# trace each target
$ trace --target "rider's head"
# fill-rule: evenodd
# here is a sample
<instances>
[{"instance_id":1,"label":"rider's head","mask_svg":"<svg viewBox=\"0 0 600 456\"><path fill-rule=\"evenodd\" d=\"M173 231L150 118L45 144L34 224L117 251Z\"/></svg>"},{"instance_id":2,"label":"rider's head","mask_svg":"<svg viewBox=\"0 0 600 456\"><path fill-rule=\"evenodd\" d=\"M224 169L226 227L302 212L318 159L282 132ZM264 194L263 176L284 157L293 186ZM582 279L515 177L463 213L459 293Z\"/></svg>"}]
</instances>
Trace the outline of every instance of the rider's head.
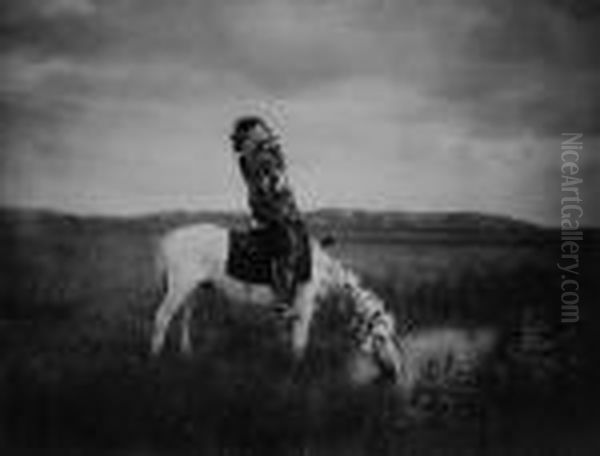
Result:
<instances>
[{"instance_id":1,"label":"rider's head","mask_svg":"<svg viewBox=\"0 0 600 456\"><path fill-rule=\"evenodd\" d=\"M259 144L270 139L274 136L272 130L263 118L256 116L245 116L236 120L233 127L233 131L230 137L233 148L236 152L242 152L253 149Z\"/></svg>"}]
</instances>

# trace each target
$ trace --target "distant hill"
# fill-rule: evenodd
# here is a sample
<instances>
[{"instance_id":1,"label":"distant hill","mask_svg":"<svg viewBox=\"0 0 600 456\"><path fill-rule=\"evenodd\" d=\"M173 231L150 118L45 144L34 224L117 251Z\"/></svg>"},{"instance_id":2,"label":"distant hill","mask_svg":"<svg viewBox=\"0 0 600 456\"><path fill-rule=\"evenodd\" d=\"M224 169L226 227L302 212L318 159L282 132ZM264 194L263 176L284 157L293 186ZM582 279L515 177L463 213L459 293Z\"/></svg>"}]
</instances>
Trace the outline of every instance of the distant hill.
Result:
<instances>
[{"instance_id":1,"label":"distant hill","mask_svg":"<svg viewBox=\"0 0 600 456\"><path fill-rule=\"evenodd\" d=\"M438 242L513 243L541 243L550 242L557 239L557 230L546 229L530 223L504 216L465 212L453 212L449 213L379 212L329 208L307 213L306 217L311 230L317 234L331 234L337 237L377 241ZM129 217L113 216L80 216L44 210L0 209L0 223L4 232L13 230L24 231L52 230L64 228L87 231L114 229L136 230L159 233L180 226L196 223L214 223L229 227L246 226L248 214L223 211L208 211L196 212L176 211Z\"/></svg>"},{"instance_id":2,"label":"distant hill","mask_svg":"<svg viewBox=\"0 0 600 456\"><path fill-rule=\"evenodd\" d=\"M505 216L468 212L401 212L397 211L375 212L359 210L322 209L311 214L311 222L315 227L330 228L337 232L345 232L350 229L355 236L368 238L372 235L377 238L384 236L391 239L415 242L422 240L426 242L438 241L443 242L511 243L518 242L535 243L551 241L556 238L556 231Z\"/></svg>"},{"instance_id":3,"label":"distant hill","mask_svg":"<svg viewBox=\"0 0 600 456\"><path fill-rule=\"evenodd\" d=\"M329 209L321 209L310 214L315 224L335 224L348 225L358 228L392 230L413 230L444 231L451 230L455 231L468 230L522 231L540 230L540 227L532 223L521 221L505 216L484 214L472 212L400 212L396 211L378 212L359 210Z\"/></svg>"}]
</instances>

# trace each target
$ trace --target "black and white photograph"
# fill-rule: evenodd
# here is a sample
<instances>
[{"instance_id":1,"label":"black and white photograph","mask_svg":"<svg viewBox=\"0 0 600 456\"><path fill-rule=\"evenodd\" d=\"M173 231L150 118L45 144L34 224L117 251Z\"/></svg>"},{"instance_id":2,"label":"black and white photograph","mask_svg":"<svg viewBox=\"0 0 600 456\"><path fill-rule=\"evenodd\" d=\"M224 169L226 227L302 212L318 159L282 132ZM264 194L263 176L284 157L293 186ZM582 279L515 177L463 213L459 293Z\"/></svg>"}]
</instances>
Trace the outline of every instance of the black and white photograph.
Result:
<instances>
[{"instance_id":1,"label":"black and white photograph","mask_svg":"<svg viewBox=\"0 0 600 456\"><path fill-rule=\"evenodd\" d=\"M0 451L1 455L178 456L420 456L594 456L600 454L600 255L600 0L0 0Z\"/></svg>"}]
</instances>

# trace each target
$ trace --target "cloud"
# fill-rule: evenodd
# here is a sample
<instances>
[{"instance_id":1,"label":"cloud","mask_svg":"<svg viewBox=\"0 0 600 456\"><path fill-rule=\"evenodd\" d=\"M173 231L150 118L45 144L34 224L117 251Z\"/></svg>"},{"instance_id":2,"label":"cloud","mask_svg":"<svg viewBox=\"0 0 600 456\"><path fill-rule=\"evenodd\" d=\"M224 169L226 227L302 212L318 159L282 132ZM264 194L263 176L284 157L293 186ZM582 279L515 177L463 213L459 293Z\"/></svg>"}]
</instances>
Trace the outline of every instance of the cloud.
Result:
<instances>
[{"instance_id":1,"label":"cloud","mask_svg":"<svg viewBox=\"0 0 600 456\"><path fill-rule=\"evenodd\" d=\"M228 186L237 185L224 140L233 117L250 110L266 113L277 122L292 160L299 190L307 204L355 204L372 207L416 208L489 208L548 221L551 209L544 190L554 175L543 171L550 166L547 151L563 130L583 130L592 141L598 134L599 104L592 95L599 89L598 19L588 15L585 20L561 0L450 0L442 2L423 0L382 1L378 0L267 0L195 1L131 0L114 2L5 0L0 7L0 114L2 118L0 176L10 181L4 197L76 208L136 210L158 207L230 204L244 199L239 187L236 200Z\"/></svg>"},{"instance_id":2,"label":"cloud","mask_svg":"<svg viewBox=\"0 0 600 456\"><path fill-rule=\"evenodd\" d=\"M96 11L96 6L93 0L47 0L38 3L39 13L43 16L51 18L63 15L68 15L85 16L94 14Z\"/></svg>"},{"instance_id":3,"label":"cloud","mask_svg":"<svg viewBox=\"0 0 600 456\"><path fill-rule=\"evenodd\" d=\"M597 92L600 79L600 58L595 45L600 39L600 16L589 15L583 20L568 1L536 0L525 3L514 0L450 0L446 2L418 2L407 0L400 2L346 2L314 1L304 2L257 0L222 9L221 16L230 44L228 52L238 71L265 90L280 95L370 75L384 76L402 91L405 86L439 99L439 105L452 104L452 122L459 118L477 136L503 137L533 134L543 137L577 126L590 134L598 134L600 104L593 95ZM437 121L435 111L431 109L421 121ZM588 2L587 11L594 11L592 2Z\"/></svg>"},{"instance_id":4,"label":"cloud","mask_svg":"<svg viewBox=\"0 0 600 456\"><path fill-rule=\"evenodd\" d=\"M4 22L40 18L53 20L66 16L82 17L92 15L97 12L97 6L94 0L4 0L2 7L4 15Z\"/></svg>"},{"instance_id":5,"label":"cloud","mask_svg":"<svg viewBox=\"0 0 600 456\"><path fill-rule=\"evenodd\" d=\"M465 30L461 40L462 44L453 55L437 83L437 92L462 108L462 112L471 123L474 133L486 135L511 135L532 132L540 136L557 134L575 124L592 135L600 133L597 117L599 105L592 95L597 91L600 74L600 60L594 47L600 37L599 16L582 21L561 3L542 0L527 2L488 0L479 3L479 19Z\"/></svg>"},{"instance_id":6,"label":"cloud","mask_svg":"<svg viewBox=\"0 0 600 456\"><path fill-rule=\"evenodd\" d=\"M0 9L0 52L5 53L21 52L27 55L37 58L66 56L79 57L90 57L98 53L103 47L106 37L107 25L95 4L90 1L82 1L49 0L45 1L27 0L3 0Z\"/></svg>"}]
</instances>

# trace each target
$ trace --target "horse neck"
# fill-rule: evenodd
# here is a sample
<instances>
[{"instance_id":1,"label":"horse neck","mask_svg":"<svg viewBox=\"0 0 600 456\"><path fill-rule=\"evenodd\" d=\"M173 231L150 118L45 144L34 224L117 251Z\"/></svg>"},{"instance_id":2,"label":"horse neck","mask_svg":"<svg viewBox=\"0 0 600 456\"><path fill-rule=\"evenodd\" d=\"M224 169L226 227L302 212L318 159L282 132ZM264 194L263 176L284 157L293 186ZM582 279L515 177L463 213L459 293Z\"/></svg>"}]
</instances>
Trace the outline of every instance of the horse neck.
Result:
<instances>
[{"instance_id":1,"label":"horse neck","mask_svg":"<svg viewBox=\"0 0 600 456\"><path fill-rule=\"evenodd\" d=\"M346 293L360 306L375 305L383 307L382 301L376 296L374 292L363 285L359 277L355 272L348 268L338 261L331 259L331 268L330 266L333 287L344 293Z\"/></svg>"},{"instance_id":2,"label":"horse neck","mask_svg":"<svg viewBox=\"0 0 600 456\"><path fill-rule=\"evenodd\" d=\"M340 263L332 259L332 269L333 281L337 289L348 295L352 306L352 314L355 331L355 335L359 343L364 350L369 351L373 350L371 345L375 336L392 337L395 333L395 320L392 314L386 310L384 302L371 290L363 285L355 272L345 267Z\"/></svg>"}]
</instances>

